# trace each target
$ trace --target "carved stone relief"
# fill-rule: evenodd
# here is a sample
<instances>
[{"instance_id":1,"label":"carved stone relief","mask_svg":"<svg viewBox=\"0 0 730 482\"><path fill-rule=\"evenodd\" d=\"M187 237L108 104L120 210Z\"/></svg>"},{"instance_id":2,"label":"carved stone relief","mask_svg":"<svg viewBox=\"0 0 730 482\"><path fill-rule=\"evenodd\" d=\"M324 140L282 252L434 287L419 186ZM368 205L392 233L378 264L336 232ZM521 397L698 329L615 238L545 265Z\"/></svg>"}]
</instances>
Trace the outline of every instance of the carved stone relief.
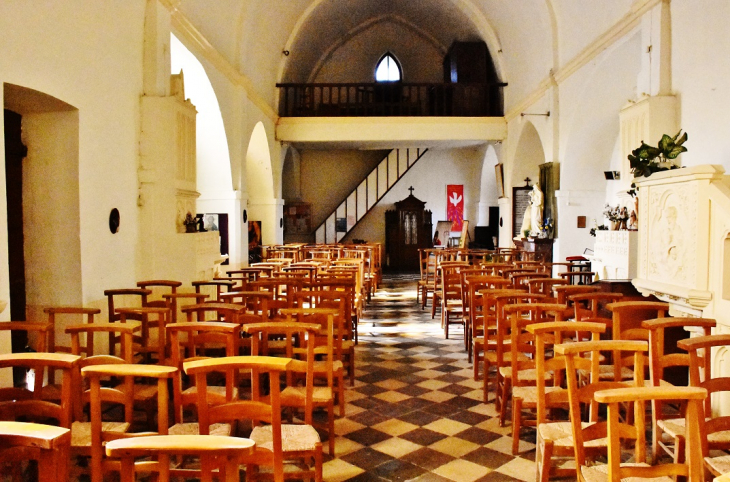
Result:
<instances>
[{"instance_id":1,"label":"carved stone relief","mask_svg":"<svg viewBox=\"0 0 730 482\"><path fill-rule=\"evenodd\" d=\"M647 277L652 280L688 287L692 287L695 274L695 267L697 208L697 190L695 186L673 186L664 188L654 186L650 191L648 211L649 231L648 256Z\"/></svg>"}]
</instances>

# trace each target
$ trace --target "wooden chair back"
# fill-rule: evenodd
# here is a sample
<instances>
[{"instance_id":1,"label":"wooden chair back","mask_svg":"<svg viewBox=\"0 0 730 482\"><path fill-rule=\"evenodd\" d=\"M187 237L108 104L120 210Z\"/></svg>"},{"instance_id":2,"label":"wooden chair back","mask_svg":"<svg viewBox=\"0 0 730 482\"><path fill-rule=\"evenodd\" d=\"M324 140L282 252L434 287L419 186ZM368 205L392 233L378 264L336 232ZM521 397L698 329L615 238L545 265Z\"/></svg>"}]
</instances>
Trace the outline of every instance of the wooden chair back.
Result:
<instances>
[{"instance_id":1,"label":"wooden chair back","mask_svg":"<svg viewBox=\"0 0 730 482\"><path fill-rule=\"evenodd\" d=\"M560 344L553 347L557 356L562 356L565 364L566 381L568 392L571 427L574 443L576 465L580 474L581 468L587 465L588 456L605 453L605 444L587 444L587 442L604 438L607 434L607 422L599 419L598 405L594 397L596 391L605 389L631 386L636 388L644 386L643 371L637 371L631 381L606 381L601 378L600 364L602 359L633 356L637 365L643 364L648 348L647 342L622 340L602 340ZM587 420L582 414L588 413Z\"/></svg>"},{"instance_id":2,"label":"wooden chair back","mask_svg":"<svg viewBox=\"0 0 730 482\"><path fill-rule=\"evenodd\" d=\"M61 427L70 428L72 419L73 407L73 373L78 364L80 357L71 354L61 353L12 353L8 354L0 354L0 368L16 368L33 369L35 377L31 389L18 387L0 387L0 419L13 421L18 417L25 417L31 420L41 421L47 419L56 419ZM45 373L51 370L60 370L62 375L60 400L56 403L43 399L43 385Z\"/></svg>"},{"instance_id":3,"label":"wooden chair back","mask_svg":"<svg viewBox=\"0 0 730 482\"><path fill-rule=\"evenodd\" d=\"M71 323L76 324L79 319L86 323L95 323L95 316L101 313L101 309L78 307L48 307L43 310L48 316L47 320L51 327L51 332L49 333L47 347L46 351L53 352L70 352L70 345L59 345L56 335L56 332L62 333L66 325ZM53 384L53 379L48 382Z\"/></svg>"},{"instance_id":4,"label":"wooden chair back","mask_svg":"<svg viewBox=\"0 0 730 482\"><path fill-rule=\"evenodd\" d=\"M611 320L605 318L601 312L607 304L618 302L623 298L623 293L603 292L597 291L595 292L571 295L568 299L573 305L574 309L574 319L578 321L588 319L605 319L607 324L611 325Z\"/></svg>"},{"instance_id":5,"label":"wooden chair back","mask_svg":"<svg viewBox=\"0 0 730 482\"><path fill-rule=\"evenodd\" d=\"M676 377L670 380L675 383L669 383L670 372L683 368L690 369L690 355L686 353L678 353L670 347L666 347L665 338L668 330L684 329L688 328L692 331L697 332L702 336L709 336L716 325L716 321L712 319L675 317L641 321L641 326L649 331L649 343L650 347L649 358L651 385L656 387L667 384L678 385ZM662 441L665 424L660 421L677 418L674 410L668 411L661 400L654 400L652 404L652 460L657 460L661 450L681 461L684 456L684 448L682 440L674 440L673 447Z\"/></svg>"},{"instance_id":6,"label":"wooden chair back","mask_svg":"<svg viewBox=\"0 0 730 482\"><path fill-rule=\"evenodd\" d=\"M567 304L570 296L580 294L600 291L600 287L596 285L571 285L568 284L564 285L559 285L552 287L556 295L556 302L562 304Z\"/></svg>"},{"instance_id":7,"label":"wooden chair back","mask_svg":"<svg viewBox=\"0 0 730 482\"><path fill-rule=\"evenodd\" d=\"M191 283L194 288L196 293L205 293L209 295L209 300L217 302L221 301L220 295L224 292L230 291L236 286L236 281L221 279L213 280L194 281Z\"/></svg>"},{"instance_id":8,"label":"wooden chair back","mask_svg":"<svg viewBox=\"0 0 730 482\"><path fill-rule=\"evenodd\" d=\"M71 439L70 429L65 428L33 423L9 421L0 421L0 467L7 466L5 476L10 475L12 482L19 482L25 480L21 472L22 464L17 463L22 460L36 460L38 464L39 479L48 482L68 482L69 478L69 451Z\"/></svg>"},{"instance_id":9,"label":"wooden chair back","mask_svg":"<svg viewBox=\"0 0 730 482\"><path fill-rule=\"evenodd\" d=\"M239 470L239 460L255 454L255 443L249 439L235 437L211 435L157 435L115 440L108 443L105 448L107 456L121 459L121 482L135 482L135 458L153 459L154 463L146 463L146 471L156 472L158 482L170 482L170 457L196 456L200 458L201 471L200 478L201 482L213 482L214 468L218 469L218 480L228 482L236 482L240 481Z\"/></svg>"},{"instance_id":10,"label":"wooden chair back","mask_svg":"<svg viewBox=\"0 0 730 482\"><path fill-rule=\"evenodd\" d=\"M632 387L596 391L594 397L597 402L608 405L608 419L607 430L609 446L608 451L608 480L615 482L628 479L670 477L674 480L678 477L685 477L692 482L704 480L704 469L702 459L702 437L704 422L704 413L703 404L708 392L703 388L693 387ZM683 418L686 428L686 437L687 453L685 461L661 464L652 466L644 464L622 464L622 443L628 440L634 440L634 460L645 460L646 430L644 417L646 402L679 400L686 403L686 412ZM621 406L631 402L634 407L633 426L621 422L620 412ZM599 467L582 467L582 473L603 472Z\"/></svg>"},{"instance_id":11,"label":"wooden chair back","mask_svg":"<svg viewBox=\"0 0 730 482\"><path fill-rule=\"evenodd\" d=\"M712 374L711 352L721 353L730 348L730 335L726 334L717 335L699 336L681 340L677 344L679 348L687 351L690 358L690 369L689 374L691 386L704 388L709 393L704 406L706 419L704 427L703 446L703 455L705 455L705 465L713 475L718 476L730 472L730 465L724 456L715 457L710 454L710 450L730 450L730 416L726 415L722 410L718 410L717 402L722 400L730 394L730 377L725 376L721 373ZM716 403L715 410L712 409L712 398Z\"/></svg>"},{"instance_id":12,"label":"wooden chair back","mask_svg":"<svg viewBox=\"0 0 730 482\"><path fill-rule=\"evenodd\" d=\"M201 435L208 435L210 424L250 419L255 426L264 421L272 426L272 446L270 451L257 446L253 463L272 465L275 482L283 482L284 475L281 424L281 409L280 392L281 374L287 370L293 360L287 358L240 356L191 361L184 364L185 373L194 377L199 399L199 425ZM210 406L207 400L207 378L209 374L238 372L250 369L252 387L250 400L229 400L222 405ZM259 381L261 375L268 375L269 383L268 403L264 401Z\"/></svg>"},{"instance_id":13,"label":"wooden chair back","mask_svg":"<svg viewBox=\"0 0 730 482\"><path fill-rule=\"evenodd\" d=\"M146 280L137 282L137 288L150 289L152 292L150 296L155 295L159 296L159 299L150 300L149 295L144 306L167 307L168 305L167 300L161 296L164 294L176 294L179 287L182 286L182 282L173 280Z\"/></svg>"},{"instance_id":14,"label":"wooden chair back","mask_svg":"<svg viewBox=\"0 0 730 482\"><path fill-rule=\"evenodd\" d=\"M563 379L561 375L565 367L565 358L554 350L555 346L563 343L567 340L571 341L576 331L583 333L589 333L592 341L599 341L600 335L605 332L605 325L598 323L557 321L526 325L525 330L533 335L535 340L535 356L537 404L537 414L536 421L538 425L547 421L547 409L558 408L568 404L568 394L567 390L558 389L553 391L546 391L546 374L552 372L552 387L561 387Z\"/></svg>"},{"instance_id":15,"label":"wooden chair back","mask_svg":"<svg viewBox=\"0 0 730 482\"><path fill-rule=\"evenodd\" d=\"M104 451L103 444L106 440L102 427L102 402L114 402L123 404L125 408L125 421L131 425L133 421L133 415L135 379L147 379L157 381L157 410L158 422L157 433L165 435L168 429L168 381L177 372L177 368L157 365L123 364L103 364L86 366L80 370L82 375L90 381L89 397L91 432L91 482L103 482L105 473L111 467L104 467ZM124 382L121 389L102 386L101 380L109 377L122 378Z\"/></svg>"},{"instance_id":16,"label":"wooden chair back","mask_svg":"<svg viewBox=\"0 0 730 482\"><path fill-rule=\"evenodd\" d=\"M178 375L173 377L173 394L174 416L175 423L183 423L183 411L185 407L197 403L197 394L183 385L182 370L184 363L188 361L220 356L222 351L224 356L237 356L240 339L240 325L235 323L217 322L210 322L186 322L171 324L166 327L170 346L171 357L166 364L179 369ZM234 390L234 378L230 376L226 378L226 398L211 396L210 403L219 403L233 396Z\"/></svg>"}]
</instances>

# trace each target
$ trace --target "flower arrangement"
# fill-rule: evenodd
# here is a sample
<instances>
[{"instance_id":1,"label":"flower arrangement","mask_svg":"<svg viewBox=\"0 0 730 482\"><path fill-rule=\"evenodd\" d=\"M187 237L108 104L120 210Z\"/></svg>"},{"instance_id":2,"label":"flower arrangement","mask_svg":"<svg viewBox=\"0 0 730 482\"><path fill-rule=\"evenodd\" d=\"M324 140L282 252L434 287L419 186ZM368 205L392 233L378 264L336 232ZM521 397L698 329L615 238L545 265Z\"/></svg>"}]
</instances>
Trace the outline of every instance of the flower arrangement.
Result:
<instances>
[{"instance_id":1,"label":"flower arrangement","mask_svg":"<svg viewBox=\"0 0 730 482\"><path fill-rule=\"evenodd\" d=\"M622 208L617 205L614 209L607 204L606 203L603 214L609 221L614 222L618 222L623 221L628 219L628 214L626 208Z\"/></svg>"},{"instance_id":2,"label":"flower arrangement","mask_svg":"<svg viewBox=\"0 0 730 482\"><path fill-rule=\"evenodd\" d=\"M548 217L543 222L540 229L541 233L541 238L552 238L554 223L552 218Z\"/></svg>"},{"instance_id":3,"label":"flower arrangement","mask_svg":"<svg viewBox=\"0 0 730 482\"><path fill-rule=\"evenodd\" d=\"M596 231L605 231L609 229L608 227L602 224L600 226L596 224L595 219L594 221L594 227L590 229L589 233L592 237L596 237Z\"/></svg>"}]
</instances>

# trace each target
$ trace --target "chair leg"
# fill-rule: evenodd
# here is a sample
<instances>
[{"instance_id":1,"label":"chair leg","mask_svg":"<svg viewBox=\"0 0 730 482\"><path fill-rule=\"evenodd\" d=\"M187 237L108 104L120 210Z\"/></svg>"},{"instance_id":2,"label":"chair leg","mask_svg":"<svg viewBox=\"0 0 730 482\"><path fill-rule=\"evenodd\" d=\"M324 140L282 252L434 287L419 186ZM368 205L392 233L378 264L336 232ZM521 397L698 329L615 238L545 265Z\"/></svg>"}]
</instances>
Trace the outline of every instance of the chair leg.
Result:
<instances>
[{"instance_id":1,"label":"chair leg","mask_svg":"<svg viewBox=\"0 0 730 482\"><path fill-rule=\"evenodd\" d=\"M323 482L323 460L322 447L321 443L318 443L315 449L315 454L314 458L315 466L315 482Z\"/></svg>"},{"instance_id":2,"label":"chair leg","mask_svg":"<svg viewBox=\"0 0 730 482\"><path fill-rule=\"evenodd\" d=\"M501 400L499 401L500 407L500 421L499 426L503 428L506 417L507 404L508 398L509 387L511 384L511 380L503 379L502 383L501 396Z\"/></svg>"},{"instance_id":3,"label":"chair leg","mask_svg":"<svg viewBox=\"0 0 730 482\"><path fill-rule=\"evenodd\" d=\"M514 396L512 398L512 455L518 455L519 451L519 438L521 427L521 421L522 399Z\"/></svg>"},{"instance_id":4,"label":"chair leg","mask_svg":"<svg viewBox=\"0 0 730 482\"><path fill-rule=\"evenodd\" d=\"M328 408L328 438L329 452L330 456L335 457L335 439L334 416L334 406L333 408L334 401L332 400L330 405Z\"/></svg>"},{"instance_id":5,"label":"chair leg","mask_svg":"<svg viewBox=\"0 0 730 482\"><path fill-rule=\"evenodd\" d=\"M340 417L345 417L345 408L346 402L345 403L344 381L344 377L340 371L338 378L338 401L340 413Z\"/></svg>"},{"instance_id":6,"label":"chair leg","mask_svg":"<svg viewBox=\"0 0 730 482\"><path fill-rule=\"evenodd\" d=\"M488 376L489 364L486 355L483 358L483 368L484 372L483 387L483 402L487 404L488 398L488 389L489 391ZM498 411L500 409L496 404L499 398L497 395L498 386L495 385L495 407Z\"/></svg>"},{"instance_id":7,"label":"chair leg","mask_svg":"<svg viewBox=\"0 0 730 482\"><path fill-rule=\"evenodd\" d=\"M552 458L554 443L550 440L546 441L541 438L538 431L537 449L536 456L536 482L548 482L550 477L551 460Z\"/></svg>"}]
</instances>

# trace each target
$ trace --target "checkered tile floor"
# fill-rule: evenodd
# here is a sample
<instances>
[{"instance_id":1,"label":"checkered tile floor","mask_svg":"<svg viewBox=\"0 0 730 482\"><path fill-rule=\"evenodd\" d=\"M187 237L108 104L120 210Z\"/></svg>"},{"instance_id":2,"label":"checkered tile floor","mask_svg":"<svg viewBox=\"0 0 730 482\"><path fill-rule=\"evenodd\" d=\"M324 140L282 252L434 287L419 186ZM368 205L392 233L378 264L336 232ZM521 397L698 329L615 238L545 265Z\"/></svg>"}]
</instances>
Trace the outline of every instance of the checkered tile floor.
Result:
<instances>
[{"instance_id":1,"label":"checkered tile floor","mask_svg":"<svg viewBox=\"0 0 730 482\"><path fill-rule=\"evenodd\" d=\"M356 384L347 391L346 417L336 420L336 457L324 462L324 479L329 482L358 481L531 481L535 481L535 458L534 430L525 430L518 457L511 456L511 427L499 427L493 403L483 404L481 382L475 382L463 346L462 333L456 328L452 328L452 339L444 340L438 317L431 321L430 310L422 310L415 304L416 282L413 276L387 277L376 295L367 307L360 325L360 342L357 348Z\"/></svg>"}]
</instances>

